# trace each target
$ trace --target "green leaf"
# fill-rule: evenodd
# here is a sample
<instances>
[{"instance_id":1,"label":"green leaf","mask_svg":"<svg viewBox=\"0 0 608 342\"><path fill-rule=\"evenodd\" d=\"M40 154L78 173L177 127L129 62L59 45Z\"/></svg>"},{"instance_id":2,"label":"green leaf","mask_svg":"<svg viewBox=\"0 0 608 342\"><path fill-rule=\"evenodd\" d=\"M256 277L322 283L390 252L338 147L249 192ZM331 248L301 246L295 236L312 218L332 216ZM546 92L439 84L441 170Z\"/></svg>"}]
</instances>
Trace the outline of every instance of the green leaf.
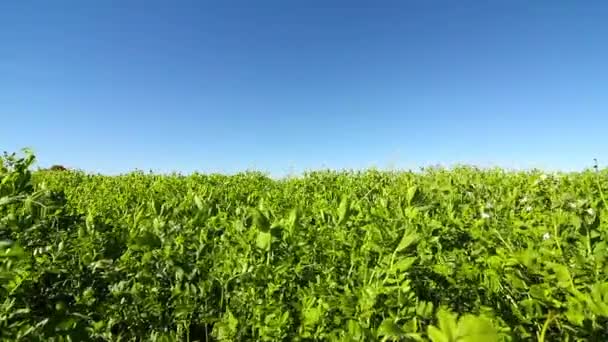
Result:
<instances>
[{"instance_id":1,"label":"green leaf","mask_svg":"<svg viewBox=\"0 0 608 342\"><path fill-rule=\"evenodd\" d=\"M420 342L424 342L425 340L421 334L419 333L408 333L404 335L406 337L406 341L413 341Z\"/></svg>"},{"instance_id":2,"label":"green leaf","mask_svg":"<svg viewBox=\"0 0 608 342\"><path fill-rule=\"evenodd\" d=\"M20 246L11 241L5 240L1 240L0 243L0 258L5 257L11 257L13 258L24 257L26 254L25 250Z\"/></svg>"},{"instance_id":3,"label":"green leaf","mask_svg":"<svg viewBox=\"0 0 608 342\"><path fill-rule=\"evenodd\" d=\"M198 195L196 195L195 194L194 199L195 204L199 210L203 210L204 208L203 202L202 201Z\"/></svg>"},{"instance_id":4,"label":"green leaf","mask_svg":"<svg viewBox=\"0 0 608 342\"><path fill-rule=\"evenodd\" d=\"M585 320L584 308L581 304L569 299L568 302L568 309L565 314L565 316L569 322L575 325L583 327L584 318Z\"/></svg>"},{"instance_id":5,"label":"green leaf","mask_svg":"<svg viewBox=\"0 0 608 342\"><path fill-rule=\"evenodd\" d=\"M392 319L388 318L385 318L379 327L377 331L377 336L394 337L400 337L405 335L405 333Z\"/></svg>"},{"instance_id":6,"label":"green leaf","mask_svg":"<svg viewBox=\"0 0 608 342\"><path fill-rule=\"evenodd\" d=\"M147 250L159 248L161 246L162 242L158 236L153 233L149 231L144 231L135 237L131 242L130 248L136 250Z\"/></svg>"},{"instance_id":7,"label":"green leaf","mask_svg":"<svg viewBox=\"0 0 608 342\"><path fill-rule=\"evenodd\" d=\"M608 317L608 283L597 283L592 286L591 295L587 297L587 302L589 303L589 307L592 309L595 314L605 317Z\"/></svg>"},{"instance_id":8,"label":"green leaf","mask_svg":"<svg viewBox=\"0 0 608 342\"><path fill-rule=\"evenodd\" d=\"M399 244L396 249L395 252L399 252L407 248L413 244L418 241L418 236L415 231L408 230L406 229Z\"/></svg>"},{"instance_id":9,"label":"green leaf","mask_svg":"<svg viewBox=\"0 0 608 342\"><path fill-rule=\"evenodd\" d=\"M351 213L351 211L350 204L351 206L350 200L347 195L342 198L342 199L338 209L338 223L336 224L340 225L346 222L349 217Z\"/></svg>"},{"instance_id":10,"label":"green leaf","mask_svg":"<svg viewBox=\"0 0 608 342\"><path fill-rule=\"evenodd\" d=\"M449 338L449 337L444 334L441 330L434 326L428 326L427 330L427 334L428 334L431 341L434 342L452 342Z\"/></svg>"},{"instance_id":11,"label":"green leaf","mask_svg":"<svg viewBox=\"0 0 608 342\"><path fill-rule=\"evenodd\" d=\"M348 334L350 338L356 341L363 340L364 336L363 330L361 326L357 321L353 320L349 320L347 325L348 329Z\"/></svg>"},{"instance_id":12,"label":"green leaf","mask_svg":"<svg viewBox=\"0 0 608 342\"><path fill-rule=\"evenodd\" d=\"M272 234L269 232L260 231L257 235L256 242L256 246L261 249L266 251L270 250L272 238Z\"/></svg>"},{"instance_id":13,"label":"green leaf","mask_svg":"<svg viewBox=\"0 0 608 342\"><path fill-rule=\"evenodd\" d=\"M288 226L291 233L295 231L298 226L298 222L300 218L300 214L299 209L295 208L290 211L290 213L288 219Z\"/></svg>"},{"instance_id":14,"label":"green leaf","mask_svg":"<svg viewBox=\"0 0 608 342\"><path fill-rule=\"evenodd\" d=\"M308 326L312 326L316 325L319 321L322 315L322 309L318 307L309 307L304 310L303 313L304 320L303 321L303 325Z\"/></svg>"},{"instance_id":15,"label":"green leaf","mask_svg":"<svg viewBox=\"0 0 608 342\"><path fill-rule=\"evenodd\" d=\"M457 332L457 328L456 315L442 308L437 314L438 321L439 323L439 327L443 333L448 339L450 341L455 341Z\"/></svg>"},{"instance_id":16,"label":"green leaf","mask_svg":"<svg viewBox=\"0 0 608 342\"><path fill-rule=\"evenodd\" d=\"M260 210L256 208L257 209L253 209L252 215L253 223L254 227L263 232L268 232L270 229L271 224L270 223L268 219Z\"/></svg>"},{"instance_id":17,"label":"green leaf","mask_svg":"<svg viewBox=\"0 0 608 342\"><path fill-rule=\"evenodd\" d=\"M55 327L56 330L61 331L68 331L74 327L76 325L77 321L76 319L72 318L66 318L59 322Z\"/></svg>"},{"instance_id":18,"label":"green leaf","mask_svg":"<svg viewBox=\"0 0 608 342\"><path fill-rule=\"evenodd\" d=\"M0 198L0 206L2 206L12 202L13 200L13 198L8 196L5 196Z\"/></svg>"},{"instance_id":19,"label":"green leaf","mask_svg":"<svg viewBox=\"0 0 608 342\"><path fill-rule=\"evenodd\" d=\"M471 315L466 315L461 317L458 323L458 341L467 342L493 342L498 341L498 334L491 321L483 317L478 317Z\"/></svg>"},{"instance_id":20,"label":"green leaf","mask_svg":"<svg viewBox=\"0 0 608 342\"><path fill-rule=\"evenodd\" d=\"M437 314L439 328L430 325L427 330L430 339L434 342L491 342L498 341L498 334L492 323L488 318L471 315L464 315L456 322L456 315L442 308Z\"/></svg>"},{"instance_id":21,"label":"green leaf","mask_svg":"<svg viewBox=\"0 0 608 342\"><path fill-rule=\"evenodd\" d=\"M394 272L403 272L409 269L417 259L417 257L409 257L401 259L393 264L391 270Z\"/></svg>"},{"instance_id":22,"label":"green leaf","mask_svg":"<svg viewBox=\"0 0 608 342\"><path fill-rule=\"evenodd\" d=\"M222 341L232 341L237 333L238 321L229 310L222 318L222 320L214 325L213 329L212 334L217 340Z\"/></svg>"},{"instance_id":23,"label":"green leaf","mask_svg":"<svg viewBox=\"0 0 608 342\"><path fill-rule=\"evenodd\" d=\"M429 318L432 316L433 312L433 307L434 307L432 302L427 302L423 301L419 303L418 304L416 308L416 314L421 317L424 318Z\"/></svg>"},{"instance_id":24,"label":"green leaf","mask_svg":"<svg viewBox=\"0 0 608 342\"><path fill-rule=\"evenodd\" d=\"M558 281L558 286L562 287L563 288L569 288L571 285L571 277L567 267L563 265L559 264L555 264L554 263L553 268L556 274L556 277Z\"/></svg>"},{"instance_id":25,"label":"green leaf","mask_svg":"<svg viewBox=\"0 0 608 342\"><path fill-rule=\"evenodd\" d=\"M411 205L416 197L418 195L419 191L417 186L411 186L407 191L407 196L406 198L408 205Z\"/></svg>"},{"instance_id":26,"label":"green leaf","mask_svg":"<svg viewBox=\"0 0 608 342\"><path fill-rule=\"evenodd\" d=\"M535 284L531 286L528 293L534 298L539 299L544 301L548 300L550 289L546 283L541 283L543 284Z\"/></svg>"}]
</instances>

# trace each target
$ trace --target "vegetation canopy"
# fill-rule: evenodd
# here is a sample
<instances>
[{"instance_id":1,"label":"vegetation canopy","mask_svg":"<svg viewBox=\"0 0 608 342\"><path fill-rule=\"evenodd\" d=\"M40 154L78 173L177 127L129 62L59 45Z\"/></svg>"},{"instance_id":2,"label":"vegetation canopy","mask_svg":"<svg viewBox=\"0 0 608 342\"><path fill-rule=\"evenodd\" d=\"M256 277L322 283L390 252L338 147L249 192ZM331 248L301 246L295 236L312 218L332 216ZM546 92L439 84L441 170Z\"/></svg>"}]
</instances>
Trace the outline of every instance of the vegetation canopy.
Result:
<instances>
[{"instance_id":1,"label":"vegetation canopy","mask_svg":"<svg viewBox=\"0 0 608 342\"><path fill-rule=\"evenodd\" d=\"M195 174L189 176L134 173L118 176L92 175L77 171L31 172L34 156L27 151L23 155L4 154L0 163L0 339L8 341L445 341L575 341L608 339L608 234L606 201L602 189L608 189L608 170L546 175L539 171L512 172L461 167L453 169L428 169L421 173L399 172L312 172L295 179L273 180L258 173L243 173L232 176Z\"/></svg>"}]
</instances>

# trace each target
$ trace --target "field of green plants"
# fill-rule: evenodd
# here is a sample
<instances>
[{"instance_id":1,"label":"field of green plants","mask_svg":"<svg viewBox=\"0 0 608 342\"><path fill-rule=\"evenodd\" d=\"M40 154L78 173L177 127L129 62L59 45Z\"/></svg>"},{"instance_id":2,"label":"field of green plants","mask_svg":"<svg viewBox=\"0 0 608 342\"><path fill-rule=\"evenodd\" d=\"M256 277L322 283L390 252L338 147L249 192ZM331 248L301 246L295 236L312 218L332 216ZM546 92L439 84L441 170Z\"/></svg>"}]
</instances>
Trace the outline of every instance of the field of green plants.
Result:
<instances>
[{"instance_id":1,"label":"field of green plants","mask_svg":"<svg viewBox=\"0 0 608 342\"><path fill-rule=\"evenodd\" d=\"M120 176L92 175L75 171L30 171L35 158L28 153L3 156L0 165L0 339L8 341L429 341L608 341L608 211L602 189L608 192L608 170L591 169L580 173L543 174L539 171L513 172L462 167L451 169L430 168L419 172L352 172L318 171L296 178L273 180L261 174L249 172L236 175L158 175L136 172Z\"/></svg>"}]
</instances>

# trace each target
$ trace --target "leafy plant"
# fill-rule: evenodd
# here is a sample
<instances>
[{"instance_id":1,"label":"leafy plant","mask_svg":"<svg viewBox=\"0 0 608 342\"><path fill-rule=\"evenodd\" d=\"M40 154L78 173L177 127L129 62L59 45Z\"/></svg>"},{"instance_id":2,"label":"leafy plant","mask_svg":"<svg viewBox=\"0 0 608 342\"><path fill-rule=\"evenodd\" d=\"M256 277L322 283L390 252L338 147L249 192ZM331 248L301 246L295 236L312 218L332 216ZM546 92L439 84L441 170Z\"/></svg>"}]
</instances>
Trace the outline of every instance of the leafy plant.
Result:
<instances>
[{"instance_id":1,"label":"leafy plant","mask_svg":"<svg viewBox=\"0 0 608 342\"><path fill-rule=\"evenodd\" d=\"M274 180L255 172L233 175L157 175L138 172L112 177L68 170L64 172L30 172L34 156L27 151L23 156L4 154L0 166L0 339L10 341L175 341L416 341L607 340L608 334L608 233L602 189L608 189L608 171L596 169L578 173L544 174L539 171L512 172L461 167L450 169L430 168L420 173L367 171L361 172L317 171L298 178Z\"/></svg>"}]
</instances>

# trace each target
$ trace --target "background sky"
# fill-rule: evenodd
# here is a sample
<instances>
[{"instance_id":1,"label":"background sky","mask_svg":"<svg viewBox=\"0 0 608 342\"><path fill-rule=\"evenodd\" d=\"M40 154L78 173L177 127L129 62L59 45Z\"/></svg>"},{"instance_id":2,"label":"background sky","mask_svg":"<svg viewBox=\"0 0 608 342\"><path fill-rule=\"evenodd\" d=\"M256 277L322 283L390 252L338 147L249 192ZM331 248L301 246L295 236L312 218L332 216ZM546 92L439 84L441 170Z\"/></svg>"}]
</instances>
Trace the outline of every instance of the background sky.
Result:
<instances>
[{"instance_id":1,"label":"background sky","mask_svg":"<svg viewBox=\"0 0 608 342\"><path fill-rule=\"evenodd\" d=\"M577 170L592 166L594 157L608 164L608 35L608 1L271 1L18 1L0 1L0 150L14 151L32 146L42 166L60 164L89 171L114 174L131 170L229 172L254 169L280 175L320 168L416 168L429 165L463 163L488 166Z\"/></svg>"}]
</instances>

